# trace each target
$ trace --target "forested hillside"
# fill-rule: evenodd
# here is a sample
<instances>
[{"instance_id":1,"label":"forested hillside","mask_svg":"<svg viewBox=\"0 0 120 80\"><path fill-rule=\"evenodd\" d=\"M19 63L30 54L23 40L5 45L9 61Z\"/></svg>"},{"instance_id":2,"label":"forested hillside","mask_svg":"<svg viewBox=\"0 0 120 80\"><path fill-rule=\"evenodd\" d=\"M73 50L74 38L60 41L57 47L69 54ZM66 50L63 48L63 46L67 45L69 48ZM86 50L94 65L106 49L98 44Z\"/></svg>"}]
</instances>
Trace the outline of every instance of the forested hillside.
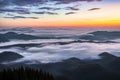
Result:
<instances>
[{"instance_id":1,"label":"forested hillside","mask_svg":"<svg viewBox=\"0 0 120 80\"><path fill-rule=\"evenodd\" d=\"M30 68L26 68L20 67L22 68L18 68L14 69L16 68L12 69L5 69L1 71L0 72L0 80L54 80L53 76L46 72L41 70L37 70Z\"/></svg>"}]
</instances>

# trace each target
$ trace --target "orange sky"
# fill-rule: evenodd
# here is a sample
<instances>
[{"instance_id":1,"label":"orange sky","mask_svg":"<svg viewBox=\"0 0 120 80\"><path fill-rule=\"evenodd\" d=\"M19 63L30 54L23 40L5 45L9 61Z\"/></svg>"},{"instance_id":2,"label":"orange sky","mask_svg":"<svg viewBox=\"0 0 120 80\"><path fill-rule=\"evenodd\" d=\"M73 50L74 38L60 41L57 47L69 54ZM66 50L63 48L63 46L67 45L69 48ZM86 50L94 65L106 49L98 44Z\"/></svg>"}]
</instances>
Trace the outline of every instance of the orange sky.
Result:
<instances>
[{"instance_id":1,"label":"orange sky","mask_svg":"<svg viewBox=\"0 0 120 80\"><path fill-rule=\"evenodd\" d=\"M80 20L76 21L78 20L74 21L76 20L66 21L59 20L55 21L44 21L34 20L30 19L26 21L19 19L21 20L12 20L4 21L4 20L0 22L1 27L2 26L13 27L120 27L120 21L118 20L102 20L88 21L78 21Z\"/></svg>"}]
</instances>

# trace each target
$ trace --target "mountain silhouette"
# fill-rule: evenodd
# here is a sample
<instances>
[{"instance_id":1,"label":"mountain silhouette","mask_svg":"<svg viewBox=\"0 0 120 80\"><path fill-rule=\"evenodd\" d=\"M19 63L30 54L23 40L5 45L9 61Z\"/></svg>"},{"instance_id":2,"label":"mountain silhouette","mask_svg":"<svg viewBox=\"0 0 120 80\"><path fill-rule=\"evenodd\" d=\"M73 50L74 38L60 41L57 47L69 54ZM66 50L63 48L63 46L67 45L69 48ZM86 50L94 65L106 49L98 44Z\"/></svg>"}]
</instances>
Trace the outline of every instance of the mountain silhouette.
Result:
<instances>
[{"instance_id":1,"label":"mountain silhouette","mask_svg":"<svg viewBox=\"0 0 120 80\"><path fill-rule=\"evenodd\" d=\"M0 42L8 42L9 41L6 37L2 36L0 36Z\"/></svg>"},{"instance_id":2,"label":"mountain silhouette","mask_svg":"<svg viewBox=\"0 0 120 80\"><path fill-rule=\"evenodd\" d=\"M90 40L108 40L119 39L120 37L120 32L118 31L110 31L112 32L106 31L94 31L96 32L87 33L89 34L80 36L81 39Z\"/></svg>"},{"instance_id":3,"label":"mountain silhouette","mask_svg":"<svg viewBox=\"0 0 120 80\"><path fill-rule=\"evenodd\" d=\"M9 64L6 66L1 64L0 67L0 69L7 68L14 68L14 67L16 68L21 66L28 67L35 69L41 69L48 72L54 76L55 78L55 80L120 80L120 68L119 70L120 64L119 65L120 61L120 58L113 55L107 52L104 52L98 55L102 58L98 59L96 59L82 60L74 57L72 58L66 59L60 62L50 63L45 63L47 64L42 63L36 64L25 64L24 62L12 64L9 65Z\"/></svg>"},{"instance_id":4,"label":"mountain silhouette","mask_svg":"<svg viewBox=\"0 0 120 80\"><path fill-rule=\"evenodd\" d=\"M36 39L40 38L39 37L25 34L20 34L13 32L8 32L4 34L0 34L0 38L1 37L4 39L8 39L8 40L12 39L25 40Z\"/></svg>"},{"instance_id":5,"label":"mountain silhouette","mask_svg":"<svg viewBox=\"0 0 120 80\"><path fill-rule=\"evenodd\" d=\"M8 62L13 61L18 59L23 58L23 56L19 54L18 53L5 51L5 52L0 53L0 62Z\"/></svg>"}]
</instances>

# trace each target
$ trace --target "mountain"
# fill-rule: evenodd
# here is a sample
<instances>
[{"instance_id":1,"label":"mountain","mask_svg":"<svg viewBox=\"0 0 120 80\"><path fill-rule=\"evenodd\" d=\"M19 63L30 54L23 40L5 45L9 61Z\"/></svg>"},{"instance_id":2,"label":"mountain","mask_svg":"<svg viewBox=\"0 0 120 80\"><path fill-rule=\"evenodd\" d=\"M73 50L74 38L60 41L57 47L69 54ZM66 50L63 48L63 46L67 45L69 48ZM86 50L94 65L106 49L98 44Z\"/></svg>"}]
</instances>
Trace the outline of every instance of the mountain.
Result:
<instances>
[{"instance_id":1,"label":"mountain","mask_svg":"<svg viewBox=\"0 0 120 80\"><path fill-rule=\"evenodd\" d=\"M103 59L108 59L106 60L112 59L112 60L117 58L117 57L107 52L104 52L98 55Z\"/></svg>"},{"instance_id":2,"label":"mountain","mask_svg":"<svg viewBox=\"0 0 120 80\"><path fill-rule=\"evenodd\" d=\"M118 72L120 75L120 57L115 56L107 52L104 52L102 53L99 55L101 58L99 61L99 64L104 66L111 71L116 72Z\"/></svg>"},{"instance_id":3,"label":"mountain","mask_svg":"<svg viewBox=\"0 0 120 80\"><path fill-rule=\"evenodd\" d=\"M4 62L8 62L13 61L18 59L23 58L23 56L19 54L18 53L5 51L5 52L0 53L0 63Z\"/></svg>"},{"instance_id":4,"label":"mountain","mask_svg":"<svg viewBox=\"0 0 120 80\"><path fill-rule=\"evenodd\" d=\"M8 42L9 41L6 37L2 36L0 36L0 42Z\"/></svg>"},{"instance_id":5,"label":"mountain","mask_svg":"<svg viewBox=\"0 0 120 80\"><path fill-rule=\"evenodd\" d=\"M106 64L105 66L101 66L101 64L87 61L86 60L82 60L75 58L69 58L71 59L62 60L64 61L54 63L40 64L32 65L32 64L28 66L36 68L37 67L49 72L50 73L54 75L56 80L119 80L120 78L120 74L116 72L112 72L114 71L110 69L112 68L108 69L109 63L106 67ZM104 55L105 54L106 57L106 53L100 53L103 57ZM107 56L108 56L112 55L108 53ZM120 61L116 62L118 63ZM102 60L101 58L100 61ZM117 67L117 63L116 65Z\"/></svg>"},{"instance_id":6,"label":"mountain","mask_svg":"<svg viewBox=\"0 0 120 80\"><path fill-rule=\"evenodd\" d=\"M110 31L112 32L106 31L95 31L97 32L93 32L86 34L88 35L84 35L80 36L80 39L91 40L108 40L119 39L120 37L120 31Z\"/></svg>"},{"instance_id":7,"label":"mountain","mask_svg":"<svg viewBox=\"0 0 120 80\"><path fill-rule=\"evenodd\" d=\"M120 80L120 75L119 66L120 61L119 57L114 56L107 52L104 52L99 55L101 57L100 59L88 60L83 60L76 58L71 58L61 61L62 62L49 63L43 64L45 63L33 64L25 64L24 62L7 65L2 65L1 64L0 69L2 69L2 67L10 68L19 67L21 66L28 67L36 69L42 69L44 71L48 72L54 76L55 78L55 80ZM105 61L105 65L104 63Z\"/></svg>"},{"instance_id":8,"label":"mountain","mask_svg":"<svg viewBox=\"0 0 120 80\"><path fill-rule=\"evenodd\" d=\"M13 32L8 32L4 34L0 34L0 37L4 39L8 39L8 40L12 39L25 40L38 39L39 37L25 34L20 34Z\"/></svg>"},{"instance_id":9,"label":"mountain","mask_svg":"<svg viewBox=\"0 0 120 80\"><path fill-rule=\"evenodd\" d=\"M111 61L109 65L111 69L119 73L120 75L120 57L117 58L112 61Z\"/></svg>"},{"instance_id":10,"label":"mountain","mask_svg":"<svg viewBox=\"0 0 120 80\"><path fill-rule=\"evenodd\" d=\"M108 31L97 31L95 32L90 33L88 34L93 34L95 36L106 37L110 39L111 37L111 39L114 38L120 38L120 31L110 31L112 32Z\"/></svg>"},{"instance_id":11,"label":"mountain","mask_svg":"<svg viewBox=\"0 0 120 80\"><path fill-rule=\"evenodd\" d=\"M40 39L66 39L70 38L68 39L73 38L71 39L75 38L73 39L79 39L77 38L87 40L86 42L94 42L94 40L96 40L101 42L108 41L105 43L110 42L112 42L109 40L118 39L120 38L120 32L118 31L109 32L107 31L95 31L97 32L92 32L85 35L73 37L73 36L66 37L64 36L33 36L35 35L22 34L14 32L9 32L2 34L0 34L0 42L7 42L12 39L19 40L25 40ZM76 42L82 42L80 40ZM59 44L63 44L65 43L61 43ZM65 44L67 44L66 42Z\"/></svg>"},{"instance_id":12,"label":"mountain","mask_svg":"<svg viewBox=\"0 0 120 80\"><path fill-rule=\"evenodd\" d=\"M104 52L98 55L100 58L101 59L96 59L88 60L88 62L98 64L104 67L108 66L106 67L108 67L111 62L118 58L118 57L111 54L107 52Z\"/></svg>"},{"instance_id":13,"label":"mountain","mask_svg":"<svg viewBox=\"0 0 120 80\"><path fill-rule=\"evenodd\" d=\"M63 37L49 36L37 36L25 34L22 34L14 32L8 32L6 33L0 34L0 42L7 42L14 39L17 40L26 40L39 39L62 39L67 37Z\"/></svg>"}]
</instances>

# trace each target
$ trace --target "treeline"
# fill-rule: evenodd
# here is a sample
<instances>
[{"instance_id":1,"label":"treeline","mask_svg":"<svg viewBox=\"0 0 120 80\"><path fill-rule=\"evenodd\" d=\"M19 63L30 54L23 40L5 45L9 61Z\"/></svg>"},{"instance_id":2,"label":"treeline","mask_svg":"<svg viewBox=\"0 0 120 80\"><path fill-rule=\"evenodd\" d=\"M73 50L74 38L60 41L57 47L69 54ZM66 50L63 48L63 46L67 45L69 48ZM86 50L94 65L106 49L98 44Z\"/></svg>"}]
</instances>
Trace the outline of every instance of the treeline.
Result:
<instances>
[{"instance_id":1,"label":"treeline","mask_svg":"<svg viewBox=\"0 0 120 80\"><path fill-rule=\"evenodd\" d=\"M20 67L21 68L17 68L11 69L13 68L9 69L4 69L0 71L0 80L54 80L54 77L50 74L47 72L40 70L30 68L26 68Z\"/></svg>"}]
</instances>

